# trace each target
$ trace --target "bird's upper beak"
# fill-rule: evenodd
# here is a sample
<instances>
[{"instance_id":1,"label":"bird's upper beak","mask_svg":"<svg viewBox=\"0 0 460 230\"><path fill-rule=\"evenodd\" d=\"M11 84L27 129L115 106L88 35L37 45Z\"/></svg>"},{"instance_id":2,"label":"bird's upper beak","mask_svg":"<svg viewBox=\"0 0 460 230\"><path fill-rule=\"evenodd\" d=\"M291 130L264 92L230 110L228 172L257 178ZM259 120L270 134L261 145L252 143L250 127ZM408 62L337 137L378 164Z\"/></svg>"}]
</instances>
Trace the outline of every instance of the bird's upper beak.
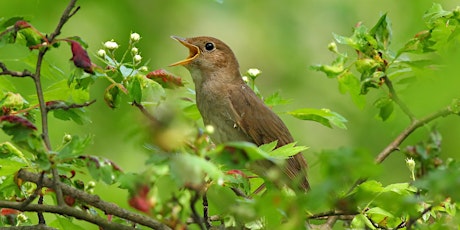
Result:
<instances>
[{"instance_id":1,"label":"bird's upper beak","mask_svg":"<svg viewBox=\"0 0 460 230\"><path fill-rule=\"evenodd\" d=\"M200 54L200 50L198 46L191 44L184 38L176 36L172 36L170 37L176 40L189 49L189 56L185 59L169 65L170 66L185 65L189 63L193 60Z\"/></svg>"}]
</instances>

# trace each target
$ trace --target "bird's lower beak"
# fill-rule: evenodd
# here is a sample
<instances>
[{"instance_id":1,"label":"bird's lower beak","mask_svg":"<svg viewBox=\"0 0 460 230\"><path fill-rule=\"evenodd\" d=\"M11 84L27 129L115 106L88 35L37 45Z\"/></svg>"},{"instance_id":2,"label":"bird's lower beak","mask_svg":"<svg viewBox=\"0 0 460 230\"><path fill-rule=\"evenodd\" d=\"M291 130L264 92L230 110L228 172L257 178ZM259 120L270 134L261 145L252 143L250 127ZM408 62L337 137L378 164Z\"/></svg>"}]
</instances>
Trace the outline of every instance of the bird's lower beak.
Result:
<instances>
[{"instance_id":1,"label":"bird's lower beak","mask_svg":"<svg viewBox=\"0 0 460 230\"><path fill-rule=\"evenodd\" d=\"M194 59L200 54L200 50L199 47L192 44L188 43L186 39L176 36L172 36L170 37L176 40L189 49L189 56L185 59L181 61L168 65L171 66L185 65L189 63Z\"/></svg>"}]
</instances>

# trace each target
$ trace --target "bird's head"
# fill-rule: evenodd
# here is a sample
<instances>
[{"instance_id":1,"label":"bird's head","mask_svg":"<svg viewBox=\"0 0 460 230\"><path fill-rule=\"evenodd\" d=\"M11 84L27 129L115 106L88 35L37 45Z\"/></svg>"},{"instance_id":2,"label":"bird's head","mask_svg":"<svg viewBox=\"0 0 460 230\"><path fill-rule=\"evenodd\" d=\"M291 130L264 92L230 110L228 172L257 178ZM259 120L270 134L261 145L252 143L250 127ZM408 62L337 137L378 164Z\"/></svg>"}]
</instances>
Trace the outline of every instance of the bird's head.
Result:
<instances>
[{"instance_id":1,"label":"bird's head","mask_svg":"<svg viewBox=\"0 0 460 230\"><path fill-rule=\"evenodd\" d=\"M176 40L189 49L189 56L183 60L172 64L169 66L176 66L181 65L185 67L190 71L193 78L202 78L202 80L207 80L205 78L218 75L221 78L229 78L220 80L231 80L236 77L240 77L239 69L239 65L235 56L231 49L224 43L216 38L203 36L202 37L184 38L173 36L171 37Z\"/></svg>"}]
</instances>

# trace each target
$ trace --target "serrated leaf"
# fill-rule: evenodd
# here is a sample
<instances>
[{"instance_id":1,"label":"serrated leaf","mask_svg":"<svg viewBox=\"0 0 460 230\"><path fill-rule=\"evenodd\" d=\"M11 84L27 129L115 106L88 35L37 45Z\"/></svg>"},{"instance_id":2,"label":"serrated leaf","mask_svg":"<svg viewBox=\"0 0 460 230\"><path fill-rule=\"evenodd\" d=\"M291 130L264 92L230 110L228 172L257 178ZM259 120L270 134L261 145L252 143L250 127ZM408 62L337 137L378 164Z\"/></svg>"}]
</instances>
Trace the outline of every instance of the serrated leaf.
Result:
<instances>
[{"instance_id":1,"label":"serrated leaf","mask_svg":"<svg viewBox=\"0 0 460 230\"><path fill-rule=\"evenodd\" d=\"M304 146L295 146L296 142L281 146L268 153L271 157L273 157L281 159L286 159L300 152L304 151L308 149L308 147Z\"/></svg>"},{"instance_id":2,"label":"serrated leaf","mask_svg":"<svg viewBox=\"0 0 460 230\"><path fill-rule=\"evenodd\" d=\"M383 50L385 50L389 45L391 41L391 37L392 33L389 18L388 20L387 14L385 14L381 16L379 20L376 24L369 32L376 40L379 48Z\"/></svg>"},{"instance_id":3,"label":"serrated leaf","mask_svg":"<svg viewBox=\"0 0 460 230\"><path fill-rule=\"evenodd\" d=\"M259 150L260 149L263 151L268 152L273 151L276 147L278 142L276 139L275 141L259 146Z\"/></svg>"},{"instance_id":4,"label":"serrated leaf","mask_svg":"<svg viewBox=\"0 0 460 230\"><path fill-rule=\"evenodd\" d=\"M288 112L288 114L289 114L299 119L304 120L308 120L315 121L321 124L330 128L332 128L332 124L333 125L339 128L346 129L346 125L345 124L347 121L344 117L337 113L331 111L327 109L326 109L325 109L303 108L305 109L300 109Z\"/></svg>"},{"instance_id":5,"label":"serrated leaf","mask_svg":"<svg viewBox=\"0 0 460 230\"><path fill-rule=\"evenodd\" d=\"M269 107L273 107L279 105L283 105L288 104L292 101L289 99L285 99L281 97L279 92L276 92L274 93L268 97L267 96L264 100L265 104Z\"/></svg>"}]
</instances>

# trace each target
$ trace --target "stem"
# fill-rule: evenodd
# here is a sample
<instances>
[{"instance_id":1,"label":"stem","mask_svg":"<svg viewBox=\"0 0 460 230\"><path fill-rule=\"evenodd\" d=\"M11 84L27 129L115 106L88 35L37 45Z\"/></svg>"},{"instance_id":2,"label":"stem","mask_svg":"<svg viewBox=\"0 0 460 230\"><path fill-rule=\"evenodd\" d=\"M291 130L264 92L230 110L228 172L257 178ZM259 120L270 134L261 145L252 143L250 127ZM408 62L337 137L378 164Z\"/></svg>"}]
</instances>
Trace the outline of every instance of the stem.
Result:
<instances>
[{"instance_id":1,"label":"stem","mask_svg":"<svg viewBox=\"0 0 460 230\"><path fill-rule=\"evenodd\" d=\"M399 150L400 145L413 131L437 118L446 116L455 113L449 108L451 107L447 107L445 108L440 110L421 119L420 120L414 119L409 126L400 133L384 150L379 153L375 160L376 164L382 163L390 154L396 150Z\"/></svg>"},{"instance_id":2,"label":"stem","mask_svg":"<svg viewBox=\"0 0 460 230\"><path fill-rule=\"evenodd\" d=\"M382 77L382 78L389 91L389 96L402 110L410 119L412 121L413 121L417 118L415 116L407 106L406 104L401 101L396 92L391 81L386 75Z\"/></svg>"}]
</instances>

